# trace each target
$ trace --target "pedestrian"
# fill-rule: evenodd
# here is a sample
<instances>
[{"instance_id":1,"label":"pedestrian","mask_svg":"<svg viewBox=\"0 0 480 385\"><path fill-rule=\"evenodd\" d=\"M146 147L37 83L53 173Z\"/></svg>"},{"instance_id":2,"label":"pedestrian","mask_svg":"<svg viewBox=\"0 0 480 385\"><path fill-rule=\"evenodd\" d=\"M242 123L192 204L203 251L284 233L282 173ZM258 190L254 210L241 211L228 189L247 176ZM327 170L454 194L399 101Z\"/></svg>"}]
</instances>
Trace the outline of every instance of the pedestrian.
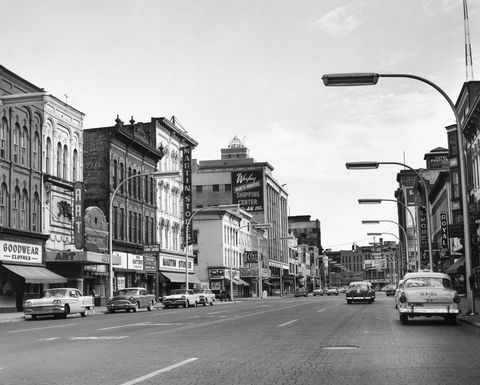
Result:
<instances>
[{"instance_id":1,"label":"pedestrian","mask_svg":"<svg viewBox=\"0 0 480 385\"><path fill-rule=\"evenodd\" d=\"M225 301L226 303L226 293L223 289L221 292L221 302Z\"/></svg>"},{"instance_id":2,"label":"pedestrian","mask_svg":"<svg viewBox=\"0 0 480 385\"><path fill-rule=\"evenodd\" d=\"M268 297L267 291L265 289L262 294L262 298L265 299L269 298Z\"/></svg>"}]
</instances>

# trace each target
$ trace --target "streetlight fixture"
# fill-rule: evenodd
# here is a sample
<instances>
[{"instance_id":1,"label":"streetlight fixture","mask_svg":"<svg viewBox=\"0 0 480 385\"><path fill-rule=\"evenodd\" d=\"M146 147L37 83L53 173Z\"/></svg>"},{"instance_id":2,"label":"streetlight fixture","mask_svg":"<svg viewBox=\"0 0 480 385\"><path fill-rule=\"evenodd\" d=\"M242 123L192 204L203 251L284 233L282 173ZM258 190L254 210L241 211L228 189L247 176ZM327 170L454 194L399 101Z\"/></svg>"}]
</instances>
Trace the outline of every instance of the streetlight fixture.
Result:
<instances>
[{"instance_id":1,"label":"streetlight fixture","mask_svg":"<svg viewBox=\"0 0 480 385\"><path fill-rule=\"evenodd\" d=\"M472 273L471 234L470 233L470 214L468 210L468 206L469 202L467 186L467 171L466 157L464 150L464 138L459 115L455 105L446 92L434 83L422 77L409 74L389 74L367 73L345 73L343 74L327 74L322 77L325 86L352 86L375 85L380 77L401 78L408 78L420 81L432 87L442 95L449 105L455 117L456 125L457 140L460 174L460 189L462 205L465 260L466 284L466 291L468 307L468 314L475 315L475 301L469 278Z\"/></svg>"},{"instance_id":2,"label":"streetlight fixture","mask_svg":"<svg viewBox=\"0 0 480 385\"><path fill-rule=\"evenodd\" d=\"M362 224L379 224L384 222L388 223L392 223L399 227L402 231L405 237L406 240L407 238L407 234L405 228L399 224L399 223L392 220L362 220ZM419 268L417 268L417 271L419 271Z\"/></svg>"},{"instance_id":3,"label":"streetlight fixture","mask_svg":"<svg viewBox=\"0 0 480 385\"><path fill-rule=\"evenodd\" d=\"M406 204L398 200L390 199L358 199L358 204L380 204L384 201L393 202L400 204L407 210L410 215L412 222L414 230L413 234L414 250L414 254L416 261L417 266L420 264L420 260L417 247L416 239L417 229L414 216L411 211ZM408 255L408 239L405 239L405 250Z\"/></svg>"},{"instance_id":4,"label":"streetlight fixture","mask_svg":"<svg viewBox=\"0 0 480 385\"><path fill-rule=\"evenodd\" d=\"M143 173L132 175L126 178L120 182L114 190L110 198L109 215L109 295L113 297L113 265L112 261L113 257L113 219L112 221L113 213L113 204L115 196L118 191L123 184L132 179L138 177L147 176L151 176L165 178L174 178L179 176L179 171L155 171L151 172Z\"/></svg>"},{"instance_id":5,"label":"streetlight fixture","mask_svg":"<svg viewBox=\"0 0 480 385\"><path fill-rule=\"evenodd\" d=\"M433 271L433 252L431 238L431 212L426 181L420 174L417 170L406 164L398 162L388 162L369 161L359 162L346 162L346 168L354 170L377 169L381 164L386 165L397 165L405 167L414 172L421 182L422 183L425 197L427 216L426 214L427 236L427 240L429 251L429 259L430 271ZM420 259L418 262L420 266Z\"/></svg>"}]
</instances>

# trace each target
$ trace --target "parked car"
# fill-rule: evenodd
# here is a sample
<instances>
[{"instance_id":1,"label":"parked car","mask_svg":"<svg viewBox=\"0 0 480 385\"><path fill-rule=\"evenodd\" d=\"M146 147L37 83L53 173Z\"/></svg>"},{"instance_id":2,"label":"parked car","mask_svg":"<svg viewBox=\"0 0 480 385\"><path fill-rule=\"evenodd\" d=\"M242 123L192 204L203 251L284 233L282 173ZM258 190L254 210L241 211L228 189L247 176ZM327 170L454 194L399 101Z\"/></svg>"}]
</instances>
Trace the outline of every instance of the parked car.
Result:
<instances>
[{"instance_id":1,"label":"parked car","mask_svg":"<svg viewBox=\"0 0 480 385\"><path fill-rule=\"evenodd\" d=\"M409 318L424 316L428 317L435 316L442 316L448 324L456 324L457 316L459 313L459 305L460 299L456 290L454 290L450 277L447 274L434 272L418 272L416 273L407 273L403 279L403 284L399 294L397 306L401 323L407 324Z\"/></svg>"},{"instance_id":2,"label":"parked car","mask_svg":"<svg viewBox=\"0 0 480 385\"><path fill-rule=\"evenodd\" d=\"M185 308L192 306L196 307L199 301L198 295L194 293L192 289L176 289L171 291L171 294L164 297L162 301L163 305L163 308L176 307L182 306Z\"/></svg>"},{"instance_id":3,"label":"parked car","mask_svg":"<svg viewBox=\"0 0 480 385\"><path fill-rule=\"evenodd\" d=\"M317 296L318 295L323 296L324 294L324 289L322 288L315 288L313 291L313 296Z\"/></svg>"},{"instance_id":4,"label":"parked car","mask_svg":"<svg viewBox=\"0 0 480 385\"><path fill-rule=\"evenodd\" d=\"M396 289L394 296L395 308L398 308L398 304L401 291L403 288L403 280L404 279L400 280Z\"/></svg>"},{"instance_id":5,"label":"parked car","mask_svg":"<svg viewBox=\"0 0 480 385\"><path fill-rule=\"evenodd\" d=\"M107 310L112 313L118 310L124 310L127 312L131 311L136 312L138 309L145 308L149 311L151 311L155 305L155 298L154 294L149 294L146 288L134 287L132 288L127 288L119 290L113 297L107 300Z\"/></svg>"},{"instance_id":6,"label":"parked car","mask_svg":"<svg viewBox=\"0 0 480 385\"><path fill-rule=\"evenodd\" d=\"M357 281L355 282L351 282L345 294L347 304L351 304L353 302L365 302L370 303L374 302L375 298L375 292L370 282L362 281Z\"/></svg>"},{"instance_id":7,"label":"parked car","mask_svg":"<svg viewBox=\"0 0 480 385\"><path fill-rule=\"evenodd\" d=\"M30 299L26 301L23 306L25 315L31 316L32 320L40 316L52 315L58 318L60 317L65 318L70 314L79 313L82 317L86 316L88 312L94 310L94 298L91 296L84 296L77 288L56 288L54 289L49 289L44 291L42 297L38 299Z\"/></svg>"},{"instance_id":8,"label":"parked car","mask_svg":"<svg viewBox=\"0 0 480 385\"><path fill-rule=\"evenodd\" d=\"M309 293L308 292L306 289L302 288L301 289L297 289L294 294L294 297L299 297L304 296L302 297L307 297Z\"/></svg>"},{"instance_id":9,"label":"parked car","mask_svg":"<svg viewBox=\"0 0 480 385\"><path fill-rule=\"evenodd\" d=\"M388 296L395 296L396 289L395 285L387 285L385 288L385 295Z\"/></svg>"},{"instance_id":10,"label":"parked car","mask_svg":"<svg viewBox=\"0 0 480 385\"><path fill-rule=\"evenodd\" d=\"M337 287L330 287L332 288L328 288L327 293L328 296L333 295L339 295L339 291Z\"/></svg>"},{"instance_id":11,"label":"parked car","mask_svg":"<svg viewBox=\"0 0 480 385\"><path fill-rule=\"evenodd\" d=\"M202 304L205 306L208 304L213 305L215 300L215 294L209 289L195 289L193 290L194 294L198 295L198 304Z\"/></svg>"}]
</instances>

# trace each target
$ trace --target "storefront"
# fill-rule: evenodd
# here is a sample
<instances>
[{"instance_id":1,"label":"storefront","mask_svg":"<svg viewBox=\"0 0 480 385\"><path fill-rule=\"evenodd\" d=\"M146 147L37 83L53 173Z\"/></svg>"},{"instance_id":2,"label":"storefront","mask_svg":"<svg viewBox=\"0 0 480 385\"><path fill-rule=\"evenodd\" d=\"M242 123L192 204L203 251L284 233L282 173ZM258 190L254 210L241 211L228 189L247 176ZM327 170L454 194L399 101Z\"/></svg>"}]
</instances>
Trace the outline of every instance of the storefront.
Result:
<instances>
[{"instance_id":1,"label":"storefront","mask_svg":"<svg viewBox=\"0 0 480 385\"><path fill-rule=\"evenodd\" d=\"M230 298L232 289L234 298L241 298L250 297L250 284L241 278L239 270L225 268L223 267L219 267L217 268L209 268L208 272L210 289L218 296L221 296L221 292L225 291L226 298Z\"/></svg>"},{"instance_id":2,"label":"storefront","mask_svg":"<svg viewBox=\"0 0 480 385\"><path fill-rule=\"evenodd\" d=\"M186 278L185 258L166 255L161 254L159 258L160 286L160 297L162 297L169 294L171 290L176 289L185 288ZM202 283L195 274L193 267L193 260L189 257L188 264L188 286L190 289L200 287Z\"/></svg>"},{"instance_id":3,"label":"storefront","mask_svg":"<svg viewBox=\"0 0 480 385\"><path fill-rule=\"evenodd\" d=\"M68 280L43 266L42 254L43 241L29 243L24 241L20 242L7 240L0 240L0 311L11 311L15 309L19 311L23 310L23 303L26 299L39 297L45 286L64 283Z\"/></svg>"},{"instance_id":4,"label":"storefront","mask_svg":"<svg viewBox=\"0 0 480 385\"><path fill-rule=\"evenodd\" d=\"M143 255L115 251L114 253L116 257L113 261L114 262L113 269L114 273L113 286L114 292L129 287L138 287L147 288L147 277L146 272L144 269L144 259Z\"/></svg>"},{"instance_id":5,"label":"storefront","mask_svg":"<svg viewBox=\"0 0 480 385\"><path fill-rule=\"evenodd\" d=\"M49 251L46 253L45 260L47 267L53 271L67 278L67 286L77 288L85 295L95 295L97 306L103 305L108 285L108 272L109 256L105 254L88 251Z\"/></svg>"},{"instance_id":6,"label":"storefront","mask_svg":"<svg viewBox=\"0 0 480 385\"><path fill-rule=\"evenodd\" d=\"M146 274L146 288L149 293L154 293L157 299L159 296L159 288L157 283L159 282L158 271L157 256L153 255L144 255L144 267Z\"/></svg>"}]
</instances>

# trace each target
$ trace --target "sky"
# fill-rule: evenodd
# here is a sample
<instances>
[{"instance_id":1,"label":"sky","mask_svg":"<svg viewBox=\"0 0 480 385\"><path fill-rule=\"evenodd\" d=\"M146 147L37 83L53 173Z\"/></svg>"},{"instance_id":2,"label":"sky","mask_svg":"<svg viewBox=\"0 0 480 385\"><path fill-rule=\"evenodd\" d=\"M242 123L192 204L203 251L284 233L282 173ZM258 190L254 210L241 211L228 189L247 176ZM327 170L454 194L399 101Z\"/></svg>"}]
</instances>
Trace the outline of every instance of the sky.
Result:
<instances>
[{"instance_id":1,"label":"sky","mask_svg":"<svg viewBox=\"0 0 480 385\"><path fill-rule=\"evenodd\" d=\"M0 0L2 23L0 64L84 113L84 128L111 126L118 114L122 120L150 121L151 117L175 117L198 143L192 156L199 160L220 159L220 151L236 136L243 140L255 161L270 163L274 167L273 176L287 189L290 215L310 215L321 222L322 246L333 250L350 249L352 244L367 245L374 240L366 232L398 232L394 224L362 225L364 219L397 220L395 202L385 202L380 205L358 205L358 198L394 199L398 166L385 165L376 170L354 171L345 169L345 162L369 160L404 163L413 168L425 168L424 154L437 147L447 147L446 126L454 123L453 113L446 100L433 88L421 82L404 78L381 78L375 87L324 87L321 76L328 73L361 72L412 74L433 81L455 102L466 79L463 0L70 0ZM470 33L475 80L480 80L480 2L469 0ZM385 235L385 240L396 240L393 236Z\"/></svg>"}]
</instances>

